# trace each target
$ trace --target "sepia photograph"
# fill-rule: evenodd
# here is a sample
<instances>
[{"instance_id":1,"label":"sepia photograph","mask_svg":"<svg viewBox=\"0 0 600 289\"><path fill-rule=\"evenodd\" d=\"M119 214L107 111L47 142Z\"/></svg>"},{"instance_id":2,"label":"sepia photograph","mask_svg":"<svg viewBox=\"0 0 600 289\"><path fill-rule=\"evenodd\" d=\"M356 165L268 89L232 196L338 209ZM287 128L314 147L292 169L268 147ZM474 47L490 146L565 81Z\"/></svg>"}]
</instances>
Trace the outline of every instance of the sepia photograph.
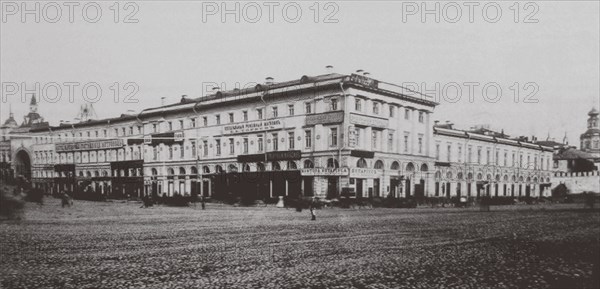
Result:
<instances>
[{"instance_id":1,"label":"sepia photograph","mask_svg":"<svg viewBox=\"0 0 600 289\"><path fill-rule=\"evenodd\" d=\"M0 0L0 288L447 288L600 288L600 0L491 1L295 0L286 1L106 0Z\"/></svg>"}]
</instances>

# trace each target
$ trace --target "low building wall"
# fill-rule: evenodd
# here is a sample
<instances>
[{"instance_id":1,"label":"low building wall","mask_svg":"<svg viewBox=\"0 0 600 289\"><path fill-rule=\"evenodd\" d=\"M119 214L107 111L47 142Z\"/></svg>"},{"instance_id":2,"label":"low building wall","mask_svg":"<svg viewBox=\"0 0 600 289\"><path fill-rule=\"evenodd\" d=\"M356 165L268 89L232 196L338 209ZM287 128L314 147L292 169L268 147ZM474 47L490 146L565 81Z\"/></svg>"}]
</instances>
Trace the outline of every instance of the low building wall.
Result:
<instances>
[{"instance_id":1,"label":"low building wall","mask_svg":"<svg viewBox=\"0 0 600 289\"><path fill-rule=\"evenodd\" d=\"M555 173L551 180L553 188L561 184L565 184L571 193L574 194L585 192L593 192L600 193L600 171L592 171L590 172L566 173Z\"/></svg>"}]
</instances>

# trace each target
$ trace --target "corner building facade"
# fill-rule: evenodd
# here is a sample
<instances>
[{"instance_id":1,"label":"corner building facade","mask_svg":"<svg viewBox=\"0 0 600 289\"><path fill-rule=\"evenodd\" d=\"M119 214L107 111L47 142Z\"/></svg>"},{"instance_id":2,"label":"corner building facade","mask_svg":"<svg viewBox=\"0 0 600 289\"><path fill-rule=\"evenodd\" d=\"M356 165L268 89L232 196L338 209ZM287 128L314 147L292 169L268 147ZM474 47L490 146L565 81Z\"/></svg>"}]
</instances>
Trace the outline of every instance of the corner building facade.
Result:
<instances>
[{"instance_id":1,"label":"corner building facade","mask_svg":"<svg viewBox=\"0 0 600 289\"><path fill-rule=\"evenodd\" d=\"M259 84L251 88L217 92L212 95L194 99L182 98L179 103L143 110L137 114L49 127L32 127L27 133L26 153L32 158L32 181L34 185L54 191L93 192L116 197L151 195L155 196L194 195L267 199L282 196L314 196L322 198L348 197L427 197L460 195L468 190L460 181L444 182L451 194L440 194L441 172L445 167L459 167L465 165L455 157L467 152L450 150L452 161L440 162L439 143L464 142L465 135L433 126L431 117L436 104L430 97L362 75L328 74L314 77L305 76L293 81ZM547 167L530 167L531 175L542 176ZM499 140L483 138L476 140L498 148ZM506 140L506 147L524 147L528 143ZM543 147L532 145L527 147L533 154L542 155ZM501 181L507 175L519 179L519 174L499 174Z\"/></svg>"}]
</instances>

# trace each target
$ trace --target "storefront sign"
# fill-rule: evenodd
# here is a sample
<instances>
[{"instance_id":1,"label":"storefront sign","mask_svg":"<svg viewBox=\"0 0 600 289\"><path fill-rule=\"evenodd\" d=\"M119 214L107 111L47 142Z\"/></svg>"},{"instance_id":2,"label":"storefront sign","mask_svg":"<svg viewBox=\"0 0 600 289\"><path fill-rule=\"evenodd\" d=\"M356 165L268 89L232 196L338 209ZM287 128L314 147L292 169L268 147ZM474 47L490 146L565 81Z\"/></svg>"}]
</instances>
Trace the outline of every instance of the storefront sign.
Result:
<instances>
[{"instance_id":1,"label":"storefront sign","mask_svg":"<svg viewBox=\"0 0 600 289\"><path fill-rule=\"evenodd\" d=\"M105 149L118 148L124 145L123 139L115 139L113 140L104 140L88 142L70 143L64 143L56 144L55 147L57 152L74 151L94 150L99 149Z\"/></svg>"},{"instance_id":2,"label":"storefront sign","mask_svg":"<svg viewBox=\"0 0 600 289\"><path fill-rule=\"evenodd\" d=\"M306 169L301 169L301 175L304 176L347 176L349 173L349 168L304 168Z\"/></svg>"},{"instance_id":3,"label":"storefront sign","mask_svg":"<svg viewBox=\"0 0 600 289\"><path fill-rule=\"evenodd\" d=\"M374 152L372 151L356 150L352 150L350 155L354 157L365 158L370 158L368 159L374 158Z\"/></svg>"},{"instance_id":4,"label":"storefront sign","mask_svg":"<svg viewBox=\"0 0 600 289\"><path fill-rule=\"evenodd\" d=\"M365 76L354 74L353 73L350 77L350 81L353 82L357 83L362 85L371 87L376 88L378 87L378 81L374 79Z\"/></svg>"},{"instance_id":5,"label":"storefront sign","mask_svg":"<svg viewBox=\"0 0 600 289\"><path fill-rule=\"evenodd\" d=\"M354 114L350 114L350 123L365 126L384 128L388 128L388 120L386 119L377 118L366 116Z\"/></svg>"},{"instance_id":6,"label":"storefront sign","mask_svg":"<svg viewBox=\"0 0 600 289\"><path fill-rule=\"evenodd\" d=\"M259 131L263 131L283 128L283 122L280 120L267 120L263 121L258 121L250 122L239 124L224 126L222 133L225 135L230 134L245 133Z\"/></svg>"},{"instance_id":7,"label":"storefront sign","mask_svg":"<svg viewBox=\"0 0 600 289\"><path fill-rule=\"evenodd\" d=\"M332 112L317 114L313 114L307 115L305 121L306 125L327 124L335 123L339 123L343 122L344 116L344 112L342 111L336 111Z\"/></svg>"},{"instance_id":8,"label":"storefront sign","mask_svg":"<svg viewBox=\"0 0 600 289\"><path fill-rule=\"evenodd\" d=\"M249 162L259 162L270 161L293 160L297 160L301 159L301 151L297 150L292 150L290 151L283 151L267 152L266 155L264 154L237 155L237 160L244 163Z\"/></svg>"},{"instance_id":9,"label":"storefront sign","mask_svg":"<svg viewBox=\"0 0 600 289\"><path fill-rule=\"evenodd\" d=\"M350 169L350 177L353 178L375 178L379 177L382 173L382 171L381 170L366 168L354 168Z\"/></svg>"}]
</instances>

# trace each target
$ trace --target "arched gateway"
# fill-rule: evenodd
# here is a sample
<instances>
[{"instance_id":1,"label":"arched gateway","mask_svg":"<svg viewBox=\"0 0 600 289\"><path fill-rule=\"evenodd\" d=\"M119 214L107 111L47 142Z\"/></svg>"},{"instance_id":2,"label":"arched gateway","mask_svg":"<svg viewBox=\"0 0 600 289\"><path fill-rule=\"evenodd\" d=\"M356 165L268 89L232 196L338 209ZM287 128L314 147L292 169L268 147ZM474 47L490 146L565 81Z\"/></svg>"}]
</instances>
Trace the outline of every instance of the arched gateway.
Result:
<instances>
[{"instance_id":1,"label":"arched gateway","mask_svg":"<svg viewBox=\"0 0 600 289\"><path fill-rule=\"evenodd\" d=\"M19 150L16 154L14 159L15 161L14 163L15 175L17 178L22 177L26 179L26 180L30 182L31 180L31 160L29 154L24 150Z\"/></svg>"}]
</instances>

